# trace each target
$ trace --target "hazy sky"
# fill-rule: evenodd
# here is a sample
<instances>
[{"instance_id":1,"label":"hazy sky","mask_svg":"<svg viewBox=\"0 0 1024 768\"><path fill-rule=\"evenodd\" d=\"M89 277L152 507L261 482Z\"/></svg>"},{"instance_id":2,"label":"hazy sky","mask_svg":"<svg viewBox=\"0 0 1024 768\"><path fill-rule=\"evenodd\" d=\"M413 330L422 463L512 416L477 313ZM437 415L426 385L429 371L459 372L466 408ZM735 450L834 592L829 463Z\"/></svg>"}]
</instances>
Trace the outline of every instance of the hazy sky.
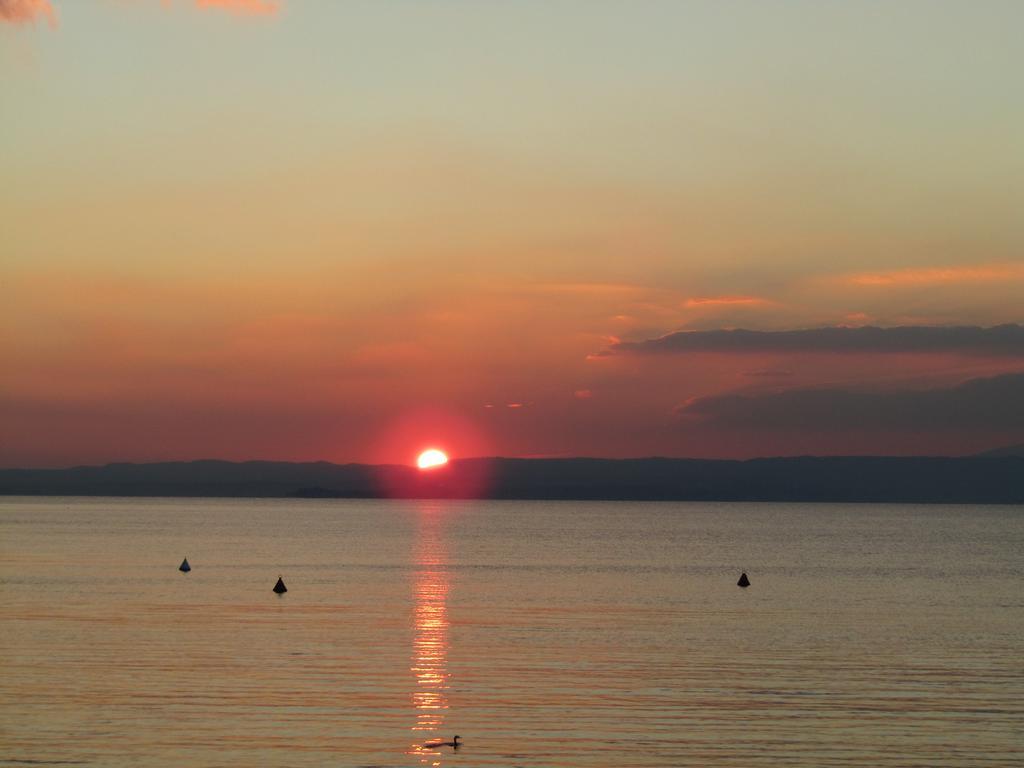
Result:
<instances>
[{"instance_id":1,"label":"hazy sky","mask_svg":"<svg viewBox=\"0 0 1024 768\"><path fill-rule=\"evenodd\" d=\"M744 456L803 453L962 453L1024 440L1024 330L956 331L947 327L1024 323L1024 2L742 2L403 0L0 0L0 466L25 466L216 457L349 461L407 461L429 442L458 455ZM749 341L708 331L734 328L768 332ZM888 335L857 335L865 324L893 329ZM782 333L840 326L850 331Z\"/></svg>"}]
</instances>

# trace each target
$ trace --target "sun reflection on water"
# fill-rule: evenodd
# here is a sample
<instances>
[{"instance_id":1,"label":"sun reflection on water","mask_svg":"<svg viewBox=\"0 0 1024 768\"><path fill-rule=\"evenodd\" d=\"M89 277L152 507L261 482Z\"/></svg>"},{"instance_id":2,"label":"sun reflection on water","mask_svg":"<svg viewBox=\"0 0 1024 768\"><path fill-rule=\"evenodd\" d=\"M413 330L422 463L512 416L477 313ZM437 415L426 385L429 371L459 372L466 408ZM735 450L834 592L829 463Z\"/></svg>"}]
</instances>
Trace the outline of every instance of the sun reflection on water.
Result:
<instances>
[{"instance_id":1,"label":"sun reflection on water","mask_svg":"<svg viewBox=\"0 0 1024 768\"><path fill-rule=\"evenodd\" d=\"M449 587L447 543L443 534L443 511L439 502L423 502L419 510L419 529L416 539L415 561L418 566L413 579L414 608L413 613L414 632L411 665L415 683L411 698L415 711L415 722L412 727L414 742L407 754L419 756L421 765L441 766L441 751L423 745L444 736L441 732L448 706L446 692L448 688L449 674L447 667L448 635L447 599Z\"/></svg>"}]
</instances>

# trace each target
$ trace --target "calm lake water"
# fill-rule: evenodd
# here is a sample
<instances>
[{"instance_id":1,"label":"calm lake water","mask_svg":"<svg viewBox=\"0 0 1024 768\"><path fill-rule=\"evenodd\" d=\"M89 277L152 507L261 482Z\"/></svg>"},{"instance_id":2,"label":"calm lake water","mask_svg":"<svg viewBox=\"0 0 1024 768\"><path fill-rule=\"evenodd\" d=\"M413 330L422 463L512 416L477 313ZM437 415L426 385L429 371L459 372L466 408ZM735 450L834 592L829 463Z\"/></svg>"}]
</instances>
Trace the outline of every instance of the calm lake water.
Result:
<instances>
[{"instance_id":1,"label":"calm lake water","mask_svg":"<svg viewBox=\"0 0 1024 768\"><path fill-rule=\"evenodd\" d=\"M1002 766L1024 765L1024 507L532 502L438 502L7 498L0 508L0 765L185 766ZM458 733L465 743L457 752L422 745ZM279 573L290 589L283 597L271 592ZM744 591L734 584L745 569L753 585ZM194 567L188 575L176 570L185 555Z\"/></svg>"}]
</instances>

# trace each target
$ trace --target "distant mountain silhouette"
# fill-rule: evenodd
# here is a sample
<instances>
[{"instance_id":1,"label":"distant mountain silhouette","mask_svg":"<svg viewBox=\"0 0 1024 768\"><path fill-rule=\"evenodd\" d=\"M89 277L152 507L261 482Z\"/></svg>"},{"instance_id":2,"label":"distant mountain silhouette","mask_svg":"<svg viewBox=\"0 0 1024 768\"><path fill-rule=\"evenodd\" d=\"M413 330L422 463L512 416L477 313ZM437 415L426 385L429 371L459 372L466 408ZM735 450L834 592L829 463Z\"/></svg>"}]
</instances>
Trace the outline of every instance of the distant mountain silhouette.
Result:
<instances>
[{"instance_id":1,"label":"distant mountain silhouette","mask_svg":"<svg viewBox=\"0 0 1024 768\"><path fill-rule=\"evenodd\" d=\"M990 450L977 454L978 457L1015 457L1024 458L1024 444L1018 444Z\"/></svg>"},{"instance_id":2,"label":"distant mountain silhouette","mask_svg":"<svg viewBox=\"0 0 1024 768\"><path fill-rule=\"evenodd\" d=\"M952 503L1024 503L1024 458L1012 454L971 457L806 457L760 459L741 461L655 458L618 460L585 458L563 459L523 459L489 458L458 460L425 473L408 466L316 463L202 461L143 464L122 464L64 469L0 469L0 495L171 496L331 498L477 498L512 499L812 501Z\"/></svg>"}]
</instances>

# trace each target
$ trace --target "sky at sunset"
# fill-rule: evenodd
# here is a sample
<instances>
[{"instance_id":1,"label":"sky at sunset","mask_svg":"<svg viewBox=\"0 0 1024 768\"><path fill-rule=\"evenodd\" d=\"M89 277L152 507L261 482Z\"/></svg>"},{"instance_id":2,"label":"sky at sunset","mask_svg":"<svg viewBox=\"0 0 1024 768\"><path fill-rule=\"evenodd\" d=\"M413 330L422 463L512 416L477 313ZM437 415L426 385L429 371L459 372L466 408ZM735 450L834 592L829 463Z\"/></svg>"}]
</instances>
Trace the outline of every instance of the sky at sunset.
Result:
<instances>
[{"instance_id":1,"label":"sky at sunset","mask_svg":"<svg viewBox=\"0 0 1024 768\"><path fill-rule=\"evenodd\" d=\"M199 458L409 462L427 445L461 456L677 456L737 458L797 454L963 454L1024 441L1024 288L1024 2L1003 2L676 2L419 0L0 0L0 467L29 467Z\"/></svg>"}]
</instances>

